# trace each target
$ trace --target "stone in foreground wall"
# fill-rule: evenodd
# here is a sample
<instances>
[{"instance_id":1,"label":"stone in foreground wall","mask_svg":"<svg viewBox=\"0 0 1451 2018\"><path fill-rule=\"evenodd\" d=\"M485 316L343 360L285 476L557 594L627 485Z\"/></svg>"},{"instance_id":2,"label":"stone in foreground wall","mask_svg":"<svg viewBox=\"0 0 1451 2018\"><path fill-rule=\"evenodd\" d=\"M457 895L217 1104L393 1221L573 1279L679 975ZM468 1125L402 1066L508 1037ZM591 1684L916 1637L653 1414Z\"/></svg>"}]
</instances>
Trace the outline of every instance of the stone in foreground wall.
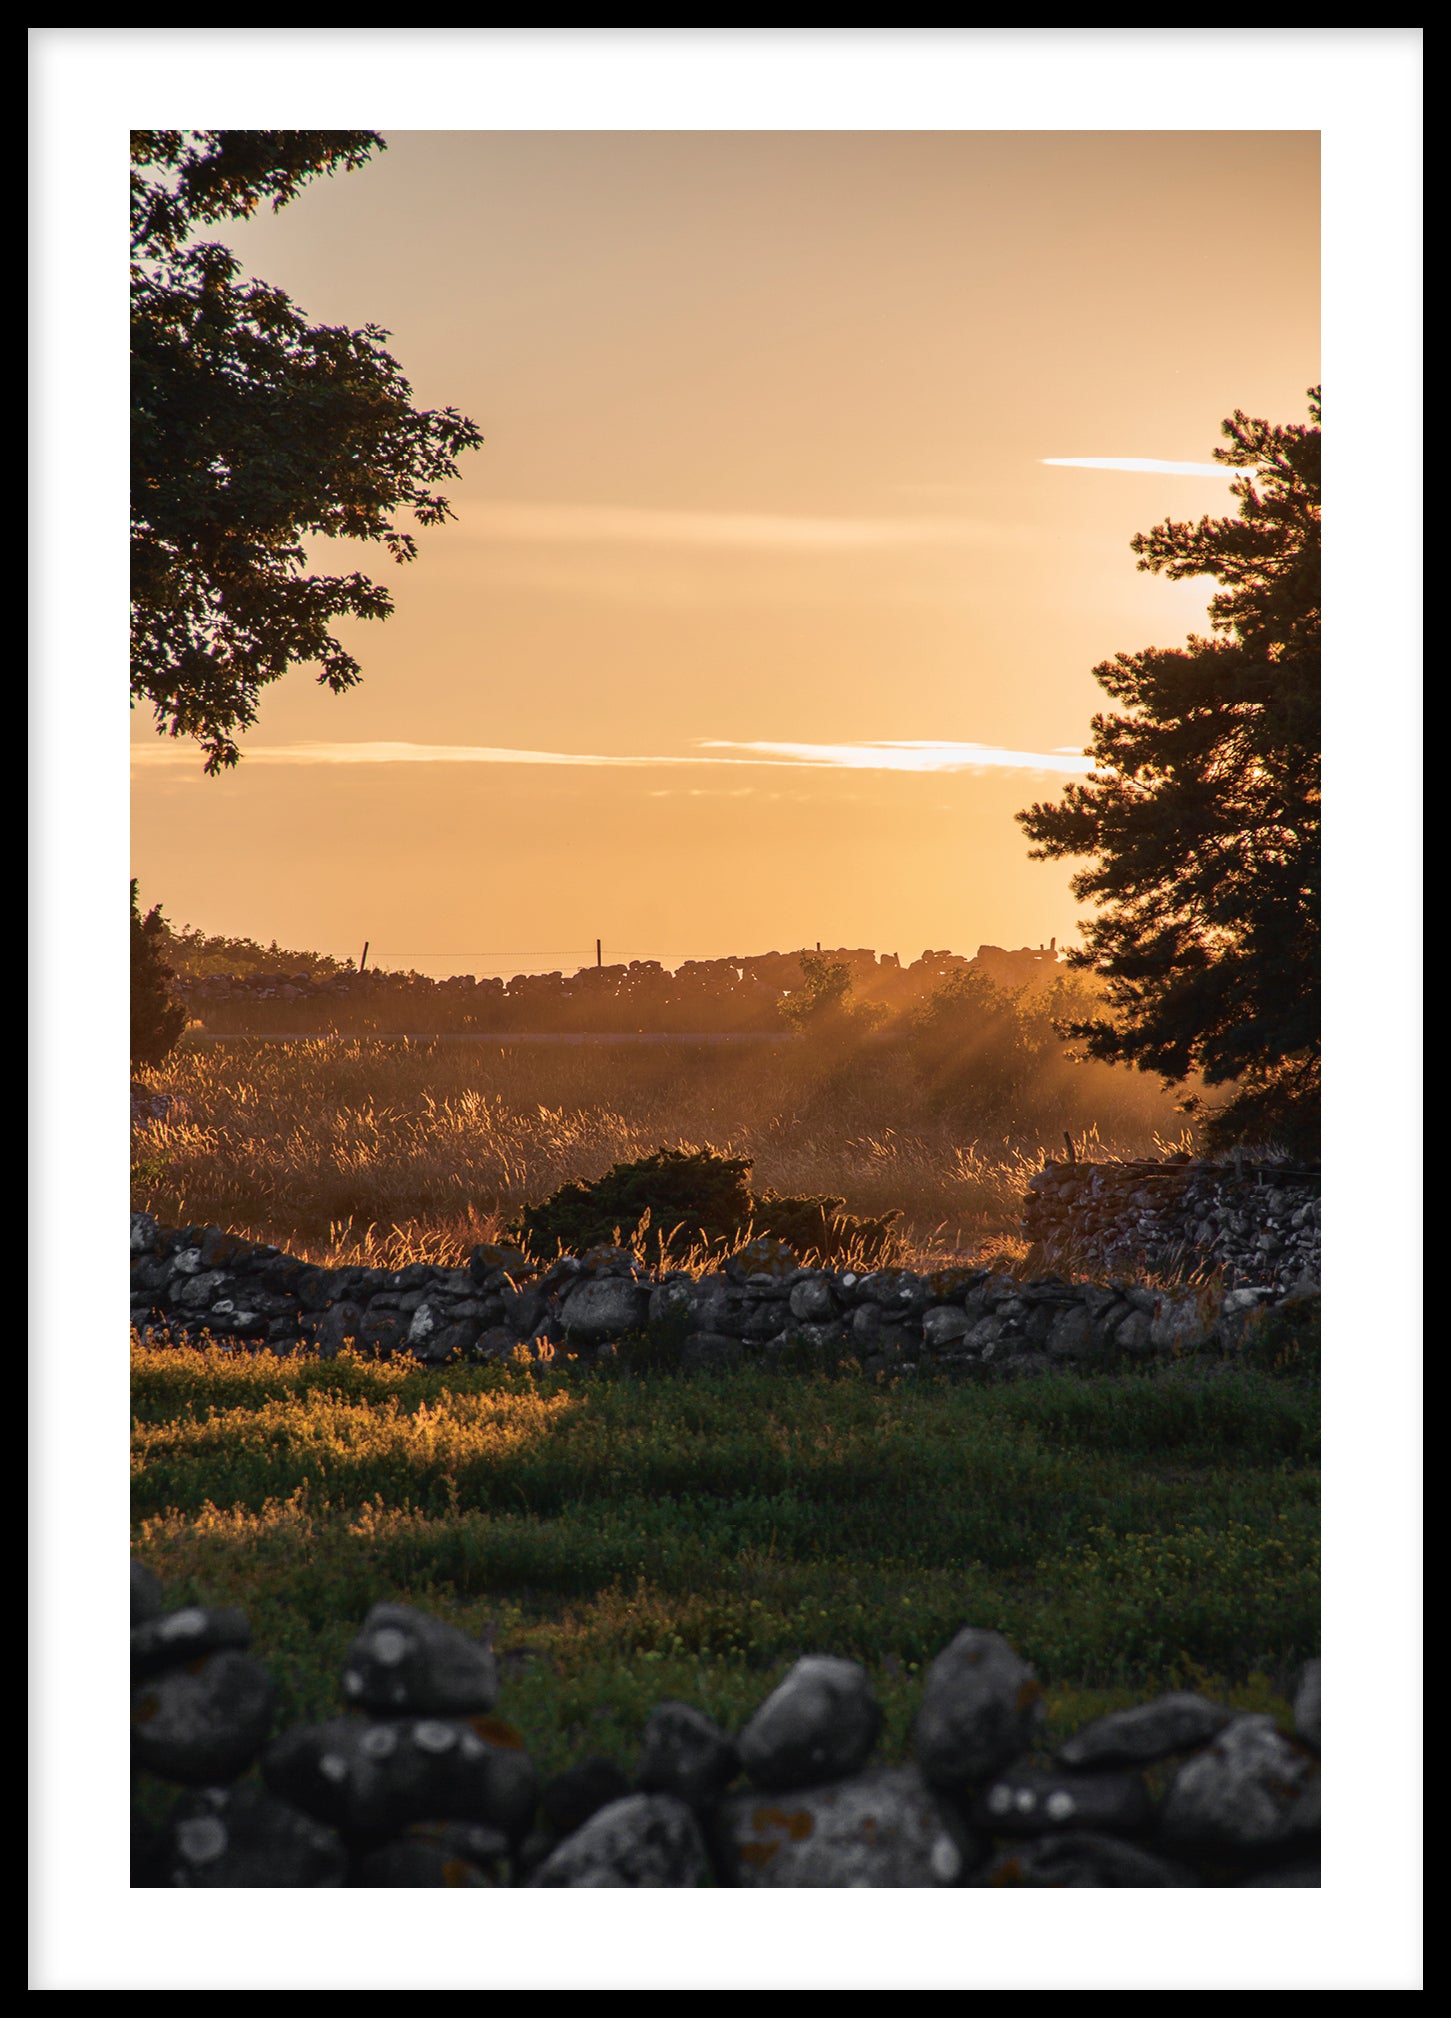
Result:
<instances>
[{"instance_id":1,"label":"stone in foreground wall","mask_svg":"<svg viewBox=\"0 0 1451 2018\"><path fill-rule=\"evenodd\" d=\"M1321 1257L1319 1173L1266 1163L1218 1164L1184 1158L1113 1163L1049 1162L1030 1180L1021 1229L1048 1267L1070 1266L1078 1271L1183 1276L1193 1268L1219 1268L1229 1289L1250 1285L1308 1294L1319 1289Z\"/></svg>"},{"instance_id":2,"label":"stone in foreground wall","mask_svg":"<svg viewBox=\"0 0 1451 2018\"><path fill-rule=\"evenodd\" d=\"M131 1318L139 1332L177 1343L210 1337L237 1348L336 1355L347 1343L382 1360L406 1353L426 1362L509 1360L523 1347L534 1358L568 1357L582 1369L614 1359L622 1340L650 1333L685 1370L722 1369L753 1362L771 1369L851 1357L866 1373L1030 1376L1064 1368L1237 1350L1258 1311L1310 1294L1301 1279L1287 1293L1266 1282L1215 1292L1153 1288L1131 1281L1074 1283L1058 1275L1027 1283L983 1269L841 1271L804 1267L781 1241L757 1239L708 1275L650 1269L615 1247L538 1265L509 1250L479 1245L462 1269L416 1263L399 1270L318 1267L211 1227L165 1229L145 1213L131 1215Z\"/></svg>"},{"instance_id":3,"label":"stone in foreground wall","mask_svg":"<svg viewBox=\"0 0 1451 2018\"><path fill-rule=\"evenodd\" d=\"M1094 1720L1047 1757L1032 1755L1043 1717L1040 1683L1001 1635L965 1626L926 1671L907 1767L871 1765L883 1715L860 1664L820 1653L800 1659L734 1738L685 1702L662 1702L648 1722L632 1780L610 1761L587 1758L541 1786L522 1734L496 1713L500 1679L491 1649L421 1611L384 1603L370 1611L344 1664L337 1717L273 1737L274 1682L247 1650L247 1621L234 1609L166 1609L159 1580L132 1560L132 1769L184 1788L161 1827L132 1816L132 1885L194 1888L510 1886L1315 1887L1319 1885L1319 1659L1307 1663L1295 1689L1293 1739L1264 1714L1238 1714L1197 1694L1177 1693ZM1164 1792L1153 1798L1142 1769L1174 1761Z\"/></svg>"}]
</instances>

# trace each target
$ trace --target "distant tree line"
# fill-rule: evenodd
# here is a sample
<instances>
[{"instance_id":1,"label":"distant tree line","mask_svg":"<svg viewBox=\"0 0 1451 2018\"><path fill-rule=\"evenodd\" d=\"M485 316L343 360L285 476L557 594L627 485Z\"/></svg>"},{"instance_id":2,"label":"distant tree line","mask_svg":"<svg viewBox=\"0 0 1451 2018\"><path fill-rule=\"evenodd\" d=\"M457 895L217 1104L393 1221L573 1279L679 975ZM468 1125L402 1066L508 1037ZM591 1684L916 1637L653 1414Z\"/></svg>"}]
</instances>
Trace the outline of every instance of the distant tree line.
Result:
<instances>
[{"instance_id":1,"label":"distant tree line","mask_svg":"<svg viewBox=\"0 0 1451 2018\"><path fill-rule=\"evenodd\" d=\"M297 976L303 973L310 980L353 973L355 963L315 952L280 948L275 937L267 948L248 938L204 933L188 925L168 933L167 956L178 978L185 981L203 978Z\"/></svg>"},{"instance_id":2,"label":"distant tree line","mask_svg":"<svg viewBox=\"0 0 1451 2018\"><path fill-rule=\"evenodd\" d=\"M673 975L657 963L588 967L574 974L434 980L419 974L353 969L342 963L192 932L173 935L155 907L143 925L134 911L132 941L145 965L146 1016L133 1015L133 1063L159 1064L192 1016L214 1035L470 1034L502 1039L523 1031L611 1034L730 1032L788 1037L790 1099L802 1128L857 1111L869 1133L889 1114L893 1129L948 1122L965 1142L1012 1140L1030 1146L1097 1127L1103 1139L1150 1134L1174 1126L1172 1101L1153 1083L1077 1055L1063 1032L1092 1015L1100 999L1093 977L1073 973L1048 950L981 948L974 959L934 950L909 965L859 948L689 962ZM183 960L205 967L224 947L242 954L226 975L180 973ZM146 1050L134 1048L144 1023Z\"/></svg>"},{"instance_id":3,"label":"distant tree line","mask_svg":"<svg viewBox=\"0 0 1451 2018\"><path fill-rule=\"evenodd\" d=\"M438 981L414 972L367 969L319 956L186 931L169 939L167 956L178 977L176 991L206 1029L223 1032L407 1030L411 1032L508 1032L800 1034L820 1051L902 1023L950 977L974 973L985 986L1027 987L1041 994L1065 973L1054 954L981 947L975 960L945 952L928 952L909 966L865 949L756 955L687 962L674 972L653 961L583 967L574 973L521 974L510 979L461 975Z\"/></svg>"}]
</instances>

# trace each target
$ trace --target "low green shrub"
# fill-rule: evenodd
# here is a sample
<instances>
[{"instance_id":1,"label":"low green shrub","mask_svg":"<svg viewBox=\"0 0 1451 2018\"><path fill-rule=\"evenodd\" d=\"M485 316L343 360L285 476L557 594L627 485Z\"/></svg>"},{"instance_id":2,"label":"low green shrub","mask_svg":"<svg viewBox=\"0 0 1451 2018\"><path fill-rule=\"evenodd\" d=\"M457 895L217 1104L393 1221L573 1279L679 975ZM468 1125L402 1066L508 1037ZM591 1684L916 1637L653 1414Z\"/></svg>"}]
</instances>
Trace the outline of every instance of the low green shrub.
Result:
<instances>
[{"instance_id":1,"label":"low green shrub","mask_svg":"<svg viewBox=\"0 0 1451 2018\"><path fill-rule=\"evenodd\" d=\"M826 1195L788 1196L768 1189L754 1200L755 1231L780 1238L802 1257L827 1266L848 1256L855 1262L869 1266L884 1259L892 1237L892 1228L903 1215L895 1210L873 1219L844 1214L845 1199Z\"/></svg>"},{"instance_id":2,"label":"low green shrub","mask_svg":"<svg viewBox=\"0 0 1451 2018\"><path fill-rule=\"evenodd\" d=\"M691 1152L663 1148L649 1157L614 1164L598 1181L566 1183L537 1206L526 1208L510 1230L538 1255L577 1253L620 1237L630 1241L644 1220L666 1251L684 1251L732 1237L750 1219L752 1203L747 1181L751 1167L749 1159L727 1157L710 1150Z\"/></svg>"},{"instance_id":3,"label":"low green shrub","mask_svg":"<svg viewBox=\"0 0 1451 2018\"><path fill-rule=\"evenodd\" d=\"M849 1254L856 1261L882 1259L900 1212L865 1219L843 1214L844 1199L825 1195L786 1196L769 1189L757 1196L748 1188L752 1160L711 1151L661 1150L633 1162L616 1162L604 1176L592 1183L568 1182L537 1206L527 1207L507 1231L537 1257L583 1252L594 1246L622 1241L654 1259L675 1260L701 1249L738 1244L748 1232L780 1238L801 1255L827 1263Z\"/></svg>"}]
</instances>

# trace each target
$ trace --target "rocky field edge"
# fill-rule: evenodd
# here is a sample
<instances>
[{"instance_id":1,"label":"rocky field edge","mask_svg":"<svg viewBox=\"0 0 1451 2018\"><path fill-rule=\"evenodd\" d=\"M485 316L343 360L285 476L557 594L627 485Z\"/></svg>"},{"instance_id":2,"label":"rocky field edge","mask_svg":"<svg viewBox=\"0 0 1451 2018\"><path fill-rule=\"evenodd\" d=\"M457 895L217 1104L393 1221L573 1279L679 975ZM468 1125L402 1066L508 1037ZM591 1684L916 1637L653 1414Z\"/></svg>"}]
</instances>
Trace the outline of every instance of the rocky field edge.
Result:
<instances>
[{"instance_id":1,"label":"rocky field edge","mask_svg":"<svg viewBox=\"0 0 1451 2018\"><path fill-rule=\"evenodd\" d=\"M1282 1292L1310 1293L1318 1289L1321 1265L1320 1172L1234 1157L1227 1165L1183 1156L1115 1162L1046 1161L1028 1182L1021 1230L1048 1267L1074 1266L1079 1272L1180 1274L1214 1268L1230 1288L1258 1283Z\"/></svg>"},{"instance_id":2,"label":"rocky field edge","mask_svg":"<svg viewBox=\"0 0 1451 2018\"><path fill-rule=\"evenodd\" d=\"M399 1270L319 1267L212 1227L166 1229L145 1213L131 1215L131 1321L154 1341L212 1341L244 1349L335 1355L347 1345L383 1360L406 1353L432 1365L454 1360L564 1359L584 1369L616 1359L642 1340L683 1370L727 1369L750 1359L785 1369L850 1358L866 1373L1036 1374L1067 1366L1235 1353L1261 1311L1318 1301L1318 1284L1303 1274L1290 1286L1151 1287L1131 1281L1075 1282L1057 1274L1026 1282L984 1269L840 1271L807 1267L780 1240L757 1239L709 1273L650 1268L613 1246L540 1264L508 1249L480 1244L461 1269L417 1262Z\"/></svg>"},{"instance_id":3,"label":"rocky field edge","mask_svg":"<svg viewBox=\"0 0 1451 2018\"><path fill-rule=\"evenodd\" d=\"M1320 1661L1308 1662L1296 1684L1292 1738L1264 1714L1238 1714L1197 1694L1179 1692L1095 1719L1045 1758L1036 1742L1044 1714L1039 1680L1001 1635L964 1626L926 1671L906 1767L871 1765L883 1717L860 1664L823 1653L801 1658L734 1736L686 1702L661 1702L647 1723L633 1779L610 1761L588 1757L541 1785L522 1734L497 1713L500 1674L491 1647L412 1607L375 1605L343 1662L336 1718L271 1737L275 1686L249 1648L246 1617L234 1609L167 1609L159 1580L134 1559L131 1567L132 1769L183 1789L161 1824L132 1817L133 1885L188 1888L509 1886L1318 1887Z\"/></svg>"}]
</instances>

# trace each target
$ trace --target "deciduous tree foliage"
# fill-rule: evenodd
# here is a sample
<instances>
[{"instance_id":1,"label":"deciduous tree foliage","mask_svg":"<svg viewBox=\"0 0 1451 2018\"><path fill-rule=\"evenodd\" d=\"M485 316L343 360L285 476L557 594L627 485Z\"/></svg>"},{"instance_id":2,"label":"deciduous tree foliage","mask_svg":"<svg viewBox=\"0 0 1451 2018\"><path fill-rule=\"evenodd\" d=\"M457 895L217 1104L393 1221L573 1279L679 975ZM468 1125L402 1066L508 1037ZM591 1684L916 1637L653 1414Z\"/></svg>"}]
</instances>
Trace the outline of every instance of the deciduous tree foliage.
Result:
<instances>
[{"instance_id":1,"label":"deciduous tree foliage","mask_svg":"<svg viewBox=\"0 0 1451 2018\"><path fill-rule=\"evenodd\" d=\"M1110 1015L1067 1026L1094 1057L1133 1063L1178 1086L1193 1074L1233 1092L1205 1113L1210 1144L1277 1140L1303 1154L1317 1149L1319 1084L1320 392L1309 393L1311 425L1278 427L1235 411L1215 459L1247 472L1232 484L1238 517L1163 524L1131 542L1141 569L1180 579L1207 574L1223 585L1208 607L1213 638L1190 637L1182 651L1148 650L1098 666L1095 677L1124 710L1092 718L1094 772L1055 805L1036 804L1018 816L1039 858L1093 857L1071 888L1098 905L1073 960L1104 980Z\"/></svg>"},{"instance_id":2,"label":"deciduous tree foliage","mask_svg":"<svg viewBox=\"0 0 1451 2018\"><path fill-rule=\"evenodd\" d=\"M154 905L143 921L138 910L138 881L133 878L130 885L130 974L131 1058L133 1065L159 1065L174 1048L188 1022L186 1005L173 1000L166 985L173 973L163 957L171 935L159 907Z\"/></svg>"},{"instance_id":3,"label":"deciduous tree foliage","mask_svg":"<svg viewBox=\"0 0 1451 2018\"><path fill-rule=\"evenodd\" d=\"M253 724L260 690L296 664L318 663L320 683L339 693L357 684L361 668L328 629L337 616L385 619L394 608L388 590L361 573L335 576L307 572L304 540L321 535L380 542L396 563L413 558L415 539L395 523L402 510L426 528L452 516L438 485L458 474L456 457L482 440L475 424L454 410L415 411L408 382L384 346L387 330L312 326L282 291L240 276L238 261L219 244L185 242L196 227L250 214L264 198L279 209L311 175L359 168L383 141L371 132L152 132L133 133L131 143L131 700L151 703L159 731L198 740L210 775L238 763L237 733Z\"/></svg>"},{"instance_id":4,"label":"deciduous tree foliage","mask_svg":"<svg viewBox=\"0 0 1451 2018\"><path fill-rule=\"evenodd\" d=\"M1033 1132L1032 1115L1050 1107L1051 1089L1065 1074L1081 1077L1081 1067L1066 1064L1064 1045L1057 1033L1058 1026L1096 1006L1094 991L1079 978L1060 975L1049 988L1035 994L1005 991L981 972L968 967L950 974L910 1018L907 1055L923 1097L941 1114L952 1117L968 1136Z\"/></svg>"},{"instance_id":5,"label":"deciduous tree foliage","mask_svg":"<svg viewBox=\"0 0 1451 2018\"><path fill-rule=\"evenodd\" d=\"M879 1005L856 1001L853 996L851 970L845 963L831 961L826 956L804 952L800 955L803 985L782 1003L780 1013L785 1022L819 1048L850 1042L869 1033L885 1019L886 1011Z\"/></svg>"}]
</instances>

